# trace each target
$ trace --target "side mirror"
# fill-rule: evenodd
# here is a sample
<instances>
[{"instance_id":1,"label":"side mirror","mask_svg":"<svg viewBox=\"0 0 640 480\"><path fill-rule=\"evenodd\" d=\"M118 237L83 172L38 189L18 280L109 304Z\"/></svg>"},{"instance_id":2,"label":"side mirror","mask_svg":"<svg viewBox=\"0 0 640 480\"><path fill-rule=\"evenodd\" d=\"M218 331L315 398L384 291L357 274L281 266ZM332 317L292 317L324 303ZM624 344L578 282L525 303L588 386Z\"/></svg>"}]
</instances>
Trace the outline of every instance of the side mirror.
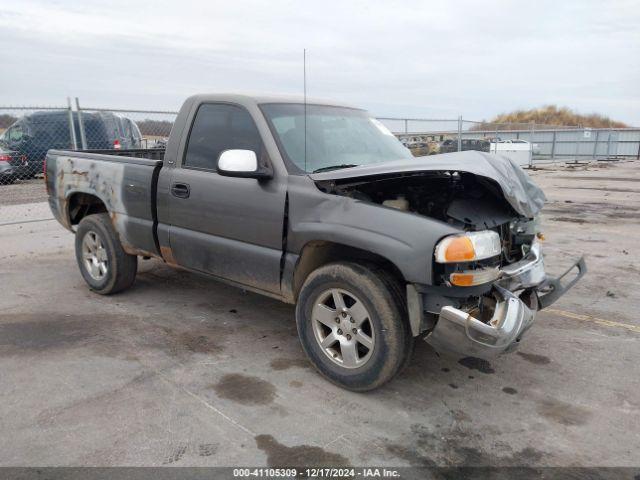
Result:
<instances>
[{"instance_id":1,"label":"side mirror","mask_svg":"<svg viewBox=\"0 0 640 480\"><path fill-rule=\"evenodd\" d=\"M256 153L251 150L233 149L223 151L218 158L218 174L225 176L247 178L271 178L272 174L270 170L265 168L261 168L258 164Z\"/></svg>"}]
</instances>

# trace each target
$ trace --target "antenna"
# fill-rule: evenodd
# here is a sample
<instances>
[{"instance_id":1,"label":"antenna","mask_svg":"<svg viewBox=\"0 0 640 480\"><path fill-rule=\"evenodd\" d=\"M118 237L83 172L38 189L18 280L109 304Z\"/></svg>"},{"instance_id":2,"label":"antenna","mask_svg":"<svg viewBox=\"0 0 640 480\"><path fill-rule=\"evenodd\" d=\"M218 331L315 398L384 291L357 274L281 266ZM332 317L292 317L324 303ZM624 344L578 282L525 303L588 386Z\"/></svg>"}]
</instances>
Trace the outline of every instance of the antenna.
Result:
<instances>
[{"instance_id":1,"label":"antenna","mask_svg":"<svg viewBox=\"0 0 640 480\"><path fill-rule=\"evenodd\" d=\"M304 157L305 171L307 171L307 106L306 83L306 47L303 51L303 84L304 118Z\"/></svg>"}]
</instances>

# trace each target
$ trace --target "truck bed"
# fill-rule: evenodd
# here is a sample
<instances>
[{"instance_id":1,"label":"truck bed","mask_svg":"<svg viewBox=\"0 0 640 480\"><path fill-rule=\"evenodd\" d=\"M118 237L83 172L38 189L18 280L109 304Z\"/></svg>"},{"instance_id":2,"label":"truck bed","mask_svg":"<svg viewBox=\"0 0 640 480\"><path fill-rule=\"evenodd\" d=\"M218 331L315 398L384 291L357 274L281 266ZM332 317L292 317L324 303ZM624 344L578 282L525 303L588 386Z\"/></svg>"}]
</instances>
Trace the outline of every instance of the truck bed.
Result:
<instances>
[{"instance_id":1,"label":"truck bed","mask_svg":"<svg viewBox=\"0 0 640 480\"><path fill-rule=\"evenodd\" d=\"M161 168L165 149L138 149L134 150L95 150L81 151L51 150L47 153L45 172L51 210L60 223L72 231L76 223L75 218L80 213L89 210L93 213L103 211L109 214L125 250L129 253L140 255L159 255L159 251L155 229L157 224L156 205L156 194L158 174Z\"/></svg>"},{"instance_id":2,"label":"truck bed","mask_svg":"<svg viewBox=\"0 0 640 480\"><path fill-rule=\"evenodd\" d=\"M166 148L153 148L151 149L122 149L118 150L114 149L92 149L75 151L81 153L87 153L105 155L120 157L127 157L127 159L135 158L139 158L153 160L163 160Z\"/></svg>"}]
</instances>

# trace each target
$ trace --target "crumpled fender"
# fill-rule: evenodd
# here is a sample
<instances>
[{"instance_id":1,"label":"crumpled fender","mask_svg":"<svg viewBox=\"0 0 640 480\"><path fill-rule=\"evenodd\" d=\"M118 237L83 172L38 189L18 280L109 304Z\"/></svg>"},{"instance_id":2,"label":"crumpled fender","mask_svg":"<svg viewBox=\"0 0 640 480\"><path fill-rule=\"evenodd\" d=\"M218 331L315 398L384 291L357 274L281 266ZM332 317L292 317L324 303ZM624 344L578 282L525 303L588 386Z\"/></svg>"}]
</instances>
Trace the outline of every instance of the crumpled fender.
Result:
<instances>
[{"instance_id":1,"label":"crumpled fender","mask_svg":"<svg viewBox=\"0 0 640 480\"><path fill-rule=\"evenodd\" d=\"M289 180L288 192L289 200L287 243L287 252L299 255L307 243L315 241L325 241L354 247L377 254L394 264L400 271L407 282L431 284L434 246L445 235L460 233L459 229L438 220L342 196L328 194L319 190L307 176L292 176Z\"/></svg>"}]
</instances>

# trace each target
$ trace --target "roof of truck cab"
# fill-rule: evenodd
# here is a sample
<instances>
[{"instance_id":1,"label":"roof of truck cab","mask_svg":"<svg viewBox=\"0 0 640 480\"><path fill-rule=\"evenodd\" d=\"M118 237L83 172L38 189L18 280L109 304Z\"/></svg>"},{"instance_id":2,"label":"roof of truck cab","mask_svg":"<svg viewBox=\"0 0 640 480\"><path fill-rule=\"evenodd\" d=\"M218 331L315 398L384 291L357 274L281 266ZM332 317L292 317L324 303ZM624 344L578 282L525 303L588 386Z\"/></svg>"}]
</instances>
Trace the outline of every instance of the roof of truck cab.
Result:
<instances>
[{"instance_id":1,"label":"roof of truck cab","mask_svg":"<svg viewBox=\"0 0 640 480\"><path fill-rule=\"evenodd\" d=\"M284 103L301 104L305 102L304 95L283 95L239 93L217 93L215 94L197 94L190 97L198 102L209 101L226 102L237 103L243 105L252 104L257 105L261 104L280 103ZM330 99L323 98L307 97L306 103L310 105L323 105L349 108L361 110L363 109L345 103Z\"/></svg>"}]
</instances>

